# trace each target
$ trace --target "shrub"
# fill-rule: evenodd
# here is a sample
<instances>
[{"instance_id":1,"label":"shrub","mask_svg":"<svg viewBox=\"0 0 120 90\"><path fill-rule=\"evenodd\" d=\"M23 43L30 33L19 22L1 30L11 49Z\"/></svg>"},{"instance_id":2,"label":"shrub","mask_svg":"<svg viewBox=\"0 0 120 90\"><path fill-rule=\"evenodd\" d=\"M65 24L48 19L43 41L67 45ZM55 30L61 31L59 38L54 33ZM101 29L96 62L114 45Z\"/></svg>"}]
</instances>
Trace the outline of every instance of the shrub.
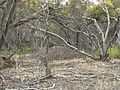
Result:
<instances>
[{"instance_id":1,"label":"shrub","mask_svg":"<svg viewBox=\"0 0 120 90\"><path fill-rule=\"evenodd\" d=\"M116 46L113 45L112 47L108 49L108 51L109 55L113 58L120 58L120 47Z\"/></svg>"},{"instance_id":2,"label":"shrub","mask_svg":"<svg viewBox=\"0 0 120 90\"><path fill-rule=\"evenodd\" d=\"M33 52L33 49L31 47L25 46L27 47L20 47L22 48L18 49L18 53L21 54L28 54Z\"/></svg>"}]
</instances>

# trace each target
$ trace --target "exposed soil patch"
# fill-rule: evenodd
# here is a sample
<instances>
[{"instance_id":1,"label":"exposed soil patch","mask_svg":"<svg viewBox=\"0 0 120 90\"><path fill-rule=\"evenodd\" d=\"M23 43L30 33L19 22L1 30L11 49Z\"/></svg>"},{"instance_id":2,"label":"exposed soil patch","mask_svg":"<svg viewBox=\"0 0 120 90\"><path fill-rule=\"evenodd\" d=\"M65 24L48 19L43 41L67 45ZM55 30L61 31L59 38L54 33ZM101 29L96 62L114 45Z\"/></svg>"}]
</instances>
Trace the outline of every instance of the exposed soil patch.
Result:
<instances>
[{"instance_id":1,"label":"exposed soil patch","mask_svg":"<svg viewBox=\"0 0 120 90\"><path fill-rule=\"evenodd\" d=\"M67 47L58 46L54 46L54 47L49 48L47 56L48 56L48 60L67 60L76 58L80 58L84 56L83 55ZM36 58L37 57L41 60L45 59L46 48L40 48L39 52L36 54Z\"/></svg>"}]
</instances>

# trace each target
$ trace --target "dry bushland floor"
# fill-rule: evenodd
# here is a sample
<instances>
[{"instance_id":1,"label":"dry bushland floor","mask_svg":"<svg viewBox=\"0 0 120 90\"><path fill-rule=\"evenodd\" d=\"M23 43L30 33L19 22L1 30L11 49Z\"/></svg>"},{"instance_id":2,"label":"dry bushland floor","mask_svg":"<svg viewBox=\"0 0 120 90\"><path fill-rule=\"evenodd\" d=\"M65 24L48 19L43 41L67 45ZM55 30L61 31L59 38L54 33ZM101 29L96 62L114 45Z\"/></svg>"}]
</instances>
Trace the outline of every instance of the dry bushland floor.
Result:
<instances>
[{"instance_id":1,"label":"dry bushland floor","mask_svg":"<svg viewBox=\"0 0 120 90\"><path fill-rule=\"evenodd\" d=\"M40 79L44 77L45 73L45 68L41 63L41 61L34 59L26 58L28 59L23 60L23 62L17 64L12 68L1 70L1 73L0 90L120 90L120 60L115 59L110 62L94 61L90 59L86 59L80 58L82 59L63 60L55 60L51 62L50 63L52 75L52 77L44 78L46 79Z\"/></svg>"}]
</instances>

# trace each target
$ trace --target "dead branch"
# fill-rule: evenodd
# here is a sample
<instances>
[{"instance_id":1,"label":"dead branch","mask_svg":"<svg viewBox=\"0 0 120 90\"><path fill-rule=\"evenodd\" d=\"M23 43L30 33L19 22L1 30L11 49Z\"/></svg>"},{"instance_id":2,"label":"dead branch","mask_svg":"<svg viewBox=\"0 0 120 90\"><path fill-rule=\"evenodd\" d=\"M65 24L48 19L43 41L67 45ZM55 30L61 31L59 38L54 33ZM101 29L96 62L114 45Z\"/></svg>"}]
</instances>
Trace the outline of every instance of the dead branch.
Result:
<instances>
[{"instance_id":1,"label":"dead branch","mask_svg":"<svg viewBox=\"0 0 120 90\"><path fill-rule=\"evenodd\" d=\"M0 78L1 78L3 83L5 82L5 79L3 75L1 73Z\"/></svg>"},{"instance_id":2,"label":"dead branch","mask_svg":"<svg viewBox=\"0 0 120 90\"><path fill-rule=\"evenodd\" d=\"M105 4L105 8L103 8L103 9L107 16L107 23L108 21L107 28L105 34L105 42L108 36L108 32L110 31L110 25L111 21L110 23L110 17L108 9L106 5Z\"/></svg>"},{"instance_id":3,"label":"dead branch","mask_svg":"<svg viewBox=\"0 0 120 90\"><path fill-rule=\"evenodd\" d=\"M52 77L52 75L49 75L45 76L41 78L37 79L40 80L38 81L46 79L50 77Z\"/></svg>"},{"instance_id":4,"label":"dead branch","mask_svg":"<svg viewBox=\"0 0 120 90\"><path fill-rule=\"evenodd\" d=\"M70 45L66 40L57 34L54 33L49 31L46 32L46 30L40 28L36 28L36 27L30 24L29 24L31 29L33 29L46 33L50 34L58 38L63 41L66 45L67 46L72 49L78 52L79 53L80 53L93 59L97 59L95 57L83 51L78 50L75 46Z\"/></svg>"}]
</instances>

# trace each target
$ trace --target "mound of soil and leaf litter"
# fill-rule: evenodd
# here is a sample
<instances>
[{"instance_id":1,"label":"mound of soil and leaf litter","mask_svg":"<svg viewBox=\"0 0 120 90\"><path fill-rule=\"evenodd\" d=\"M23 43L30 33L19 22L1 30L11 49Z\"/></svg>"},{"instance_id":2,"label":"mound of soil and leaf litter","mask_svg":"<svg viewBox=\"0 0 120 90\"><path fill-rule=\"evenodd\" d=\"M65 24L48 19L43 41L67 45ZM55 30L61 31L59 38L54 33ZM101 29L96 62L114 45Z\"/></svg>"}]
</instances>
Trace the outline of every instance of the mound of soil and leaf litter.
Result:
<instances>
[{"instance_id":1,"label":"mound of soil and leaf litter","mask_svg":"<svg viewBox=\"0 0 120 90\"><path fill-rule=\"evenodd\" d=\"M109 62L95 61L88 58L86 60L82 58L77 59L73 59L61 60L58 58L60 60L54 60L53 58L53 62L49 64L53 67L51 67L52 75L51 77L44 77L45 73L45 67L39 62L38 58L41 58L39 57L31 57L34 55L26 55L26 56L22 64L19 65L19 67L8 68L0 71L2 76L3 76L4 80L0 76L0 90L23 90L120 90L120 60L112 60L112 63Z\"/></svg>"},{"instance_id":2,"label":"mound of soil and leaf litter","mask_svg":"<svg viewBox=\"0 0 120 90\"><path fill-rule=\"evenodd\" d=\"M67 60L76 58L80 58L84 56L83 55L67 47L57 46L49 48L47 56L48 56L48 60ZM44 59L46 51L46 49L45 48L41 48L37 54L37 57L39 57L39 59Z\"/></svg>"}]
</instances>

